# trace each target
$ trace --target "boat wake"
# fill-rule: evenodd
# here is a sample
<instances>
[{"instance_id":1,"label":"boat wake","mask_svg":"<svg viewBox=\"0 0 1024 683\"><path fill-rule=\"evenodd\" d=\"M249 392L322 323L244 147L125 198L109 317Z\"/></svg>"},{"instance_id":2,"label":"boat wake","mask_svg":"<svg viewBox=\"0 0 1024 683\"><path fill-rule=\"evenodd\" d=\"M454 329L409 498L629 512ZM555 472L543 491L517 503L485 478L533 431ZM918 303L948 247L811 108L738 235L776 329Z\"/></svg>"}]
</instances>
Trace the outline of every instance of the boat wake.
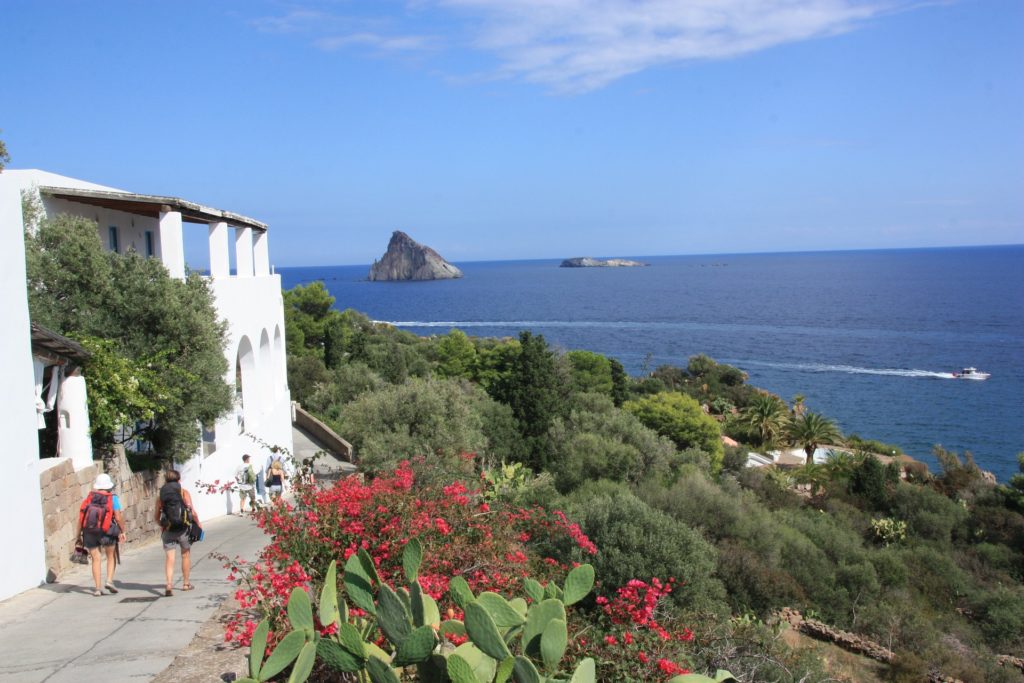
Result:
<instances>
[{"instance_id":1,"label":"boat wake","mask_svg":"<svg viewBox=\"0 0 1024 683\"><path fill-rule=\"evenodd\" d=\"M778 369L811 372L824 372L874 375L941 379L956 379L955 373L912 369L869 368L845 365L823 364L780 363L761 361L725 361L740 367L747 366L753 366L768 367Z\"/></svg>"}]
</instances>

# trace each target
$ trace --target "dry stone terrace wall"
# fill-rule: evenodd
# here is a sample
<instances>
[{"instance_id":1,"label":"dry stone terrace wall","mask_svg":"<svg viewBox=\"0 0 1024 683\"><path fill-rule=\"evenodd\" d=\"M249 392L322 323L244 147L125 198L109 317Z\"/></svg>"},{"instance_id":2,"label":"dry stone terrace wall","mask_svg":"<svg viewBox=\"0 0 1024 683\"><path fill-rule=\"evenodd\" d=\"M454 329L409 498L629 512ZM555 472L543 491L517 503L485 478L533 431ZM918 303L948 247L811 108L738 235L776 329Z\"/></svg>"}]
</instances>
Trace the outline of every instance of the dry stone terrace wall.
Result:
<instances>
[{"instance_id":1,"label":"dry stone terrace wall","mask_svg":"<svg viewBox=\"0 0 1024 683\"><path fill-rule=\"evenodd\" d=\"M96 477L102 470L101 464L94 464L76 472L70 459L66 459L58 464L40 473L40 482L45 540L45 555L47 570L47 581L55 581L71 564L69 558L75 547L75 535L78 511L82 500L91 487Z\"/></svg>"},{"instance_id":2,"label":"dry stone terrace wall","mask_svg":"<svg viewBox=\"0 0 1024 683\"><path fill-rule=\"evenodd\" d=\"M151 538L160 531L154 519L155 503L159 488L159 472L132 473L125 457L123 448L117 447L112 455L103 462L96 462L76 472L69 458L40 473L40 482L45 540L45 555L47 570L47 581L55 581L71 566L70 557L77 541L75 534L78 512L82 501L91 489L97 475L106 470L115 483L115 491L122 504L128 545Z\"/></svg>"},{"instance_id":3,"label":"dry stone terrace wall","mask_svg":"<svg viewBox=\"0 0 1024 683\"><path fill-rule=\"evenodd\" d=\"M117 446L111 455L104 460L105 469L115 483L114 492L118 494L122 505L126 528L127 544L132 544L147 540L161 531L155 520L155 508L161 483L161 474L157 471L131 472L123 447Z\"/></svg>"}]
</instances>

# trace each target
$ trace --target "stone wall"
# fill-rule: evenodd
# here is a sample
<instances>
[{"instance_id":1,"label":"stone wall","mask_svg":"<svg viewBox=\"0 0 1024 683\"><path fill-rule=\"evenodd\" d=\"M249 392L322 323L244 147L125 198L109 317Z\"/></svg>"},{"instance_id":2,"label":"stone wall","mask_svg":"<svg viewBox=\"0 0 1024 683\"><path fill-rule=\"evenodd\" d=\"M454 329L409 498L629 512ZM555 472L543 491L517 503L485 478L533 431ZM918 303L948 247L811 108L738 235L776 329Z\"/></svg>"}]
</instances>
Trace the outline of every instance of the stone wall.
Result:
<instances>
[{"instance_id":1,"label":"stone wall","mask_svg":"<svg viewBox=\"0 0 1024 683\"><path fill-rule=\"evenodd\" d=\"M45 539L45 553L48 582L56 581L63 572L71 566L70 557L76 544L75 532L80 504L91 489L97 475L106 470L116 485L114 491L121 501L128 546L146 540L160 532L154 518L155 504L159 488L159 472L132 473L122 447L117 447L105 460L75 471L69 458L40 473L40 481Z\"/></svg>"},{"instance_id":2,"label":"stone wall","mask_svg":"<svg viewBox=\"0 0 1024 683\"><path fill-rule=\"evenodd\" d=\"M161 482L161 476L159 471L131 472L123 447L117 445L111 454L104 458L104 467L115 483L114 492L118 495L121 502L125 521L127 541L128 545L148 540L161 531L155 519L155 508Z\"/></svg>"},{"instance_id":3,"label":"stone wall","mask_svg":"<svg viewBox=\"0 0 1024 683\"><path fill-rule=\"evenodd\" d=\"M97 463L76 472L69 457L39 474L45 539L45 556L47 571L47 581L55 581L59 575L71 565L69 558L76 544L75 534L79 509L82 501L91 488L96 477L102 470L102 465Z\"/></svg>"}]
</instances>

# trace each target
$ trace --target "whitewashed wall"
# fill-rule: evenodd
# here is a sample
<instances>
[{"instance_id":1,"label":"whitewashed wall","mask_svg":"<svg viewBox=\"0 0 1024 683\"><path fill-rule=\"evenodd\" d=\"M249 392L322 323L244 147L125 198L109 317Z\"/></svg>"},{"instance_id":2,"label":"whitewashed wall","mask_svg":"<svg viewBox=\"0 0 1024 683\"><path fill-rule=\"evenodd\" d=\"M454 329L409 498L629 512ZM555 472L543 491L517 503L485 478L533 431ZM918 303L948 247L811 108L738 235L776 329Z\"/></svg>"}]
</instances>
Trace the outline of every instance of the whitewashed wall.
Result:
<instances>
[{"instance_id":1,"label":"whitewashed wall","mask_svg":"<svg viewBox=\"0 0 1024 683\"><path fill-rule=\"evenodd\" d=\"M265 463L270 452L248 435L256 436L267 444L293 449L291 426L291 401L287 383L283 341L275 351L274 345L275 333L283 340L284 325L280 275L270 275L259 277L239 277L213 278L211 282L219 310L228 324L228 351L229 371L226 381L233 386L235 382L236 357L240 348L251 348L251 364L243 363L244 408L244 434L239 427L238 413L230 414L216 425L216 451L205 458L200 455L193 458L182 470L183 485L195 495L199 490L198 482L205 484L231 479L244 453L250 453L257 468ZM201 519L237 511L238 495L198 493L194 499ZM261 354L261 340L265 335L269 342L265 352Z\"/></svg>"},{"instance_id":2,"label":"whitewashed wall","mask_svg":"<svg viewBox=\"0 0 1024 683\"><path fill-rule=\"evenodd\" d=\"M229 368L224 380L234 387L236 360L239 348L248 342L252 349L252 361L246 372L250 377L245 386L247 397L244 419L245 434L240 433L238 415L231 413L216 425L216 450L205 457L200 451L181 468L183 485L192 492L201 518L211 518L237 510L238 495L206 494L200 485L231 480L244 452L252 454L257 465L266 461L267 451L246 434L252 434L269 443L292 450L290 395L287 388L283 309L280 278L269 274L266 234L261 236L254 250L251 228L246 239L232 238L228 240L232 251L241 248L248 252L235 254L239 262L251 264L243 277L227 274L210 280L216 299L218 314L229 324L229 343L225 353ZM120 252L132 249L145 255L145 232L152 232L154 256L161 259L159 219L44 196L41 200L47 217L63 213L78 215L97 221L101 242L109 249L109 226L117 226ZM0 178L6 177L19 189L46 186L125 192L117 189L38 170L4 171ZM9 221L18 225L9 231L17 237L21 249L21 210ZM208 233L209 226L185 223L182 230ZM22 274L19 283L24 298L24 256L20 259ZM265 337L269 341L261 350L261 340ZM30 399L29 404L34 420L34 405ZM24 342L28 343L28 323ZM30 359L27 372L32 373ZM37 480L34 487L38 496Z\"/></svg>"},{"instance_id":3,"label":"whitewashed wall","mask_svg":"<svg viewBox=\"0 0 1024 683\"><path fill-rule=\"evenodd\" d=\"M3 490L9 515L16 523L7 524L4 532L7 557L0 564L0 600L40 584L46 575L41 501L38 472L38 437L34 393L34 380L25 274L24 248L19 186L16 179L3 172L0 176L0 317L5 331L0 336L0 375L4 382L4 390L0 394L0 430L4 444L0 452L0 469L4 474Z\"/></svg>"}]
</instances>

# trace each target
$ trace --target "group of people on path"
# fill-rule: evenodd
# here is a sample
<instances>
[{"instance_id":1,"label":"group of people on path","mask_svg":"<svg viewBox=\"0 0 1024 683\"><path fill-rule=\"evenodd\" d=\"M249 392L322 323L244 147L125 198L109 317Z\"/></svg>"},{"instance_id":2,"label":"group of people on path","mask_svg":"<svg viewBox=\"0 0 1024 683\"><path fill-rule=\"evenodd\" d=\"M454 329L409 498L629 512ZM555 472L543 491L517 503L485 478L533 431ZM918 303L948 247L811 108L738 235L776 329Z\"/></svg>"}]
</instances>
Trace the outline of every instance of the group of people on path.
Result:
<instances>
[{"instance_id":1,"label":"group of people on path","mask_svg":"<svg viewBox=\"0 0 1024 683\"><path fill-rule=\"evenodd\" d=\"M76 531L80 546L88 553L94 585L92 596L102 596L105 590L112 594L119 593L113 579L119 559L119 545L126 540L126 528L121 500L113 493L114 483L107 473L98 475L90 492L81 503ZM191 563L190 552L192 543L202 539L203 532L189 492L181 486L179 472L173 469L165 472L164 479L155 507L155 520L161 527L161 539L165 554L165 596L173 596L175 555L179 549L181 555L182 591L194 590L190 581ZM266 503L281 498L286 477L284 464L279 454L270 454L265 468L256 473L249 454L245 454L235 476L240 496L240 514L246 514L246 501L250 501L252 511L257 507L257 494ZM102 563L105 556L106 572L104 580Z\"/></svg>"},{"instance_id":2,"label":"group of people on path","mask_svg":"<svg viewBox=\"0 0 1024 683\"><path fill-rule=\"evenodd\" d=\"M279 454L273 453L267 459L265 467L257 471L251 461L251 457L248 453L242 456L243 462L236 471L235 477L236 485L240 497L239 510L240 515L246 515L246 502L250 502L250 510L255 510L258 505L267 503L279 499L283 492L286 475L284 464Z\"/></svg>"},{"instance_id":3,"label":"group of people on path","mask_svg":"<svg viewBox=\"0 0 1024 683\"><path fill-rule=\"evenodd\" d=\"M102 597L104 589L113 595L119 592L114 583L116 566L119 561L119 544L126 540L126 528L120 498L113 493L114 483L107 473L98 475L90 492L81 503L77 522L76 535L82 548L88 552L94 585L93 596ZM182 590L187 591L195 589L190 582L191 563L190 558L191 543L201 538L202 529L189 492L181 487L179 471L167 470L155 507L155 521L161 526L161 538L165 554L166 596L173 596L175 552L181 548ZM106 558L106 575L103 581L102 562Z\"/></svg>"}]
</instances>

